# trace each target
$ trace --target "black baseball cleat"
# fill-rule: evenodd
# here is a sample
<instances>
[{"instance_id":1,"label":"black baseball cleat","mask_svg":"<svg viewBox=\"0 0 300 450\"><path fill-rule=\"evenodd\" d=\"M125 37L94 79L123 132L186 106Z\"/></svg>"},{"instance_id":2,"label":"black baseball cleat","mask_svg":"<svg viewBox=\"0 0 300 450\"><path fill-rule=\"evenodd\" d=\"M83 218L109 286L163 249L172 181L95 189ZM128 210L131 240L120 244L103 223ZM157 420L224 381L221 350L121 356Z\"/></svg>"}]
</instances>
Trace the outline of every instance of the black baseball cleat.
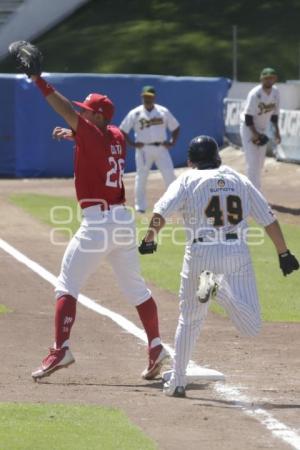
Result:
<instances>
[{"instance_id":1,"label":"black baseball cleat","mask_svg":"<svg viewBox=\"0 0 300 450\"><path fill-rule=\"evenodd\" d=\"M186 397L185 388L184 386L174 386L174 380L167 381L169 382L164 383L163 389L163 393L167 396L180 398L184 398Z\"/></svg>"},{"instance_id":2,"label":"black baseball cleat","mask_svg":"<svg viewBox=\"0 0 300 450\"><path fill-rule=\"evenodd\" d=\"M183 398L186 397L185 388L182 386L177 386L173 394L173 397Z\"/></svg>"}]
</instances>

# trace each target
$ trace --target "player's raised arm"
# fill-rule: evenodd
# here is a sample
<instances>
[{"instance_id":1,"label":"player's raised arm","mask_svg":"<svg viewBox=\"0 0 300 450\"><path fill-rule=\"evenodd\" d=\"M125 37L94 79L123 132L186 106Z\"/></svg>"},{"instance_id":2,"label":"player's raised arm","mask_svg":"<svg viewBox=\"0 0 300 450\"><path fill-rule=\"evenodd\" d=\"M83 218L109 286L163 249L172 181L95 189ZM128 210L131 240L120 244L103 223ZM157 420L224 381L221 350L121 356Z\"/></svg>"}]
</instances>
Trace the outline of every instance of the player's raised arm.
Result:
<instances>
[{"instance_id":1,"label":"player's raised arm","mask_svg":"<svg viewBox=\"0 0 300 450\"><path fill-rule=\"evenodd\" d=\"M35 83L45 97L48 103L68 124L75 132L77 130L78 120L78 115L74 109L71 102L61 94L58 92L40 76L31 75L31 78Z\"/></svg>"},{"instance_id":2,"label":"player's raised arm","mask_svg":"<svg viewBox=\"0 0 300 450\"><path fill-rule=\"evenodd\" d=\"M77 131L78 119L78 115L74 109L71 102L57 91L41 77L42 68L41 67L43 56L37 47L25 41L19 41L12 43L9 47L9 51L15 60L17 68L31 79L42 92L50 106L66 121L73 131Z\"/></svg>"}]
</instances>

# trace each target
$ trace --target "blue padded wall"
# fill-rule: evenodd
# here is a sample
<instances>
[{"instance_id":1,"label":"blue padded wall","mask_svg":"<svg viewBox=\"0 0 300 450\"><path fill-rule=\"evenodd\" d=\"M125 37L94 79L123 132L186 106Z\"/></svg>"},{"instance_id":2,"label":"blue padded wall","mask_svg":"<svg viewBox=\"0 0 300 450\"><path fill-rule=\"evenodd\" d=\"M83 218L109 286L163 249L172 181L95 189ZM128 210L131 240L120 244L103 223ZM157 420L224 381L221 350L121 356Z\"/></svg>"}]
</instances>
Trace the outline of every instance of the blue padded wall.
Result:
<instances>
[{"instance_id":1,"label":"blue padded wall","mask_svg":"<svg viewBox=\"0 0 300 450\"><path fill-rule=\"evenodd\" d=\"M180 137L175 147L170 151L176 168L185 165L188 142L193 137L200 134L207 134L214 137L221 145L224 133L223 102L230 86L230 80L222 78L179 77L165 76L68 74L49 74L44 77L70 100L82 100L91 92L106 93L115 102L116 112L113 123L118 125L130 109L140 104L140 95L141 87L146 84L154 85L157 90L157 102L169 108L181 124ZM51 137L52 129L56 126L66 126L63 120L50 108L37 88L24 76L7 75L0 77L0 99L5 106L0 113L0 176L31 177L68 177L73 175L73 143L54 141ZM134 149L128 148L126 171L135 171Z\"/></svg>"},{"instance_id":2,"label":"blue padded wall","mask_svg":"<svg viewBox=\"0 0 300 450\"><path fill-rule=\"evenodd\" d=\"M15 88L16 82L15 77L5 76L1 76L0 79L0 152L0 177L14 177L15 175L16 160L15 149Z\"/></svg>"}]
</instances>

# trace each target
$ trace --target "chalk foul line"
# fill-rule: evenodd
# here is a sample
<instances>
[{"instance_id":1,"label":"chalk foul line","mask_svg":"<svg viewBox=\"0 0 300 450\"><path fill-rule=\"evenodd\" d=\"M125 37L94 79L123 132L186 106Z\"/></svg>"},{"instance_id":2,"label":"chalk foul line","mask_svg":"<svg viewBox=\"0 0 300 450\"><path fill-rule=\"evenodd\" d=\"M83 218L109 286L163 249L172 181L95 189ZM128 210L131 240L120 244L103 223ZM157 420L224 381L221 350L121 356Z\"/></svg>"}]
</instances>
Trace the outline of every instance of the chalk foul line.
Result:
<instances>
[{"instance_id":1,"label":"chalk foul line","mask_svg":"<svg viewBox=\"0 0 300 450\"><path fill-rule=\"evenodd\" d=\"M240 392L238 388L220 383L215 383L214 388L215 392L229 402L233 402L235 407L239 408L247 415L255 419L276 437L287 443L296 450L300 450L300 435L294 430L276 419L267 411L259 407L255 406L255 402ZM124 330L132 334L141 340L146 343L147 340L145 332L130 321L119 314L112 311L100 305L86 296L80 294L78 300L81 304L98 313L109 318L120 326ZM4 251L29 268L35 273L55 287L56 277L39 264L32 260L2 239L0 239L0 247ZM173 356L174 351L171 347L167 346L167 348ZM192 362L192 366L201 369L201 367Z\"/></svg>"}]
</instances>

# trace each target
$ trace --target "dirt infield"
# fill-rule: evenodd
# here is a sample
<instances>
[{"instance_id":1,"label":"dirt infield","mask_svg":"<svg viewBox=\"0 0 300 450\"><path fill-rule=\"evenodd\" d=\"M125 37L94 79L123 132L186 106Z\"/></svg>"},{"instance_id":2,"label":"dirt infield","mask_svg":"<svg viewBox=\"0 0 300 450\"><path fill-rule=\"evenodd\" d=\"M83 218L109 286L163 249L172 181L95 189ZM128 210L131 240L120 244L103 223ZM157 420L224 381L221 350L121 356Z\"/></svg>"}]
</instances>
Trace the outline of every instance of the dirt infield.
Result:
<instances>
[{"instance_id":1,"label":"dirt infield","mask_svg":"<svg viewBox=\"0 0 300 450\"><path fill-rule=\"evenodd\" d=\"M0 301L14 311L0 317L1 332L0 401L21 402L45 402L107 405L122 408L135 423L157 442L160 450L198 449L220 450L279 449L300 448L300 324L265 324L259 337L252 339L241 338L226 318L210 313L192 359L199 364L219 370L226 375L228 392L237 388L241 397L224 397L213 385L191 385L185 400L163 397L161 380L146 382L139 377L146 363L146 348L137 338L123 331L110 320L79 305L77 319L72 335L72 348L77 364L58 372L41 383L33 383L30 376L31 370L37 366L52 342L54 302L52 286L0 249ZM0 237L54 274L58 273L64 246L50 246L49 227L42 225L8 202L8 195L14 192L44 193L51 195L74 195L73 180L0 180ZM278 163L268 160L264 174L264 190L268 199L278 212L281 221L300 224L299 200L300 178L300 166ZM140 327L136 311L126 303L120 294L109 266L104 265L90 280L83 293L106 307L123 315ZM154 286L150 286L159 306L162 339L172 346L178 315L178 301L176 296ZM291 446L278 437L254 417L261 410L297 433L299 447ZM150 180L149 200L151 205L164 190L159 176L153 174ZM223 152L224 162L243 170L243 159L240 153L228 149ZM130 174L126 179L128 203L132 204L134 179ZM254 416L245 414L244 410L254 411Z\"/></svg>"}]
</instances>

